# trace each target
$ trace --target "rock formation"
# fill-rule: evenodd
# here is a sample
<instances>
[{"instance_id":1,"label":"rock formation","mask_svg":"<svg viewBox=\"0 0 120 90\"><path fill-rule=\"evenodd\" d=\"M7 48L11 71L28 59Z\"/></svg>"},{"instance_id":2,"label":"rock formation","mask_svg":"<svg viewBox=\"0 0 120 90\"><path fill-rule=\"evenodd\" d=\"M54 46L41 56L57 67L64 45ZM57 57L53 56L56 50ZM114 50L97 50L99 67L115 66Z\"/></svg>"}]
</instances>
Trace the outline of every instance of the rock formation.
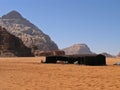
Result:
<instances>
[{"instance_id":1,"label":"rock formation","mask_svg":"<svg viewBox=\"0 0 120 90\"><path fill-rule=\"evenodd\" d=\"M0 25L0 55L1 57L5 57L9 56L7 57L15 56L24 57L33 56L32 52L31 54L31 49L25 46L21 40L13 35L12 35L9 33L7 31L4 27L3 29Z\"/></svg>"},{"instance_id":2,"label":"rock formation","mask_svg":"<svg viewBox=\"0 0 120 90\"><path fill-rule=\"evenodd\" d=\"M8 31L9 32L17 37L21 39L26 46L31 48L32 46L36 46L39 50L46 51L58 50L58 46L51 40L49 36L45 34L36 26L29 21L27 20L23 17L22 16L21 14L16 11L11 11L11 12L7 14L2 16L0 19L0 25L6 28Z\"/></svg>"},{"instance_id":3,"label":"rock formation","mask_svg":"<svg viewBox=\"0 0 120 90\"><path fill-rule=\"evenodd\" d=\"M34 53L34 56L58 56L65 55L65 52L60 50L56 51L44 51L36 50L32 53Z\"/></svg>"},{"instance_id":4,"label":"rock formation","mask_svg":"<svg viewBox=\"0 0 120 90\"><path fill-rule=\"evenodd\" d=\"M81 54L93 54L90 50L88 46L85 44L74 44L74 45L63 49L64 52L65 50L66 55L70 55Z\"/></svg>"}]
</instances>

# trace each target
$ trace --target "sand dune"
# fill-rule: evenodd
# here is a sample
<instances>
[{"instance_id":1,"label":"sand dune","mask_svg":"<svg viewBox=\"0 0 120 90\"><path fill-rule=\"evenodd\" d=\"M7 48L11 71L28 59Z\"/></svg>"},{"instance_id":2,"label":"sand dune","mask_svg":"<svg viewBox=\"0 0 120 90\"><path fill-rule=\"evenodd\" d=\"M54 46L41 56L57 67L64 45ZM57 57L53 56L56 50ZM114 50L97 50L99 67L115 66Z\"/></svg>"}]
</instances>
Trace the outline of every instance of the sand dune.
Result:
<instances>
[{"instance_id":1,"label":"sand dune","mask_svg":"<svg viewBox=\"0 0 120 90\"><path fill-rule=\"evenodd\" d=\"M63 64L41 64L41 59L44 59L44 57L36 57L34 58L0 58L0 90L120 90L120 66L114 66L113 64L118 61L120 61L120 58L114 58L116 59L108 58L107 61L107 66L86 66Z\"/></svg>"}]
</instances>

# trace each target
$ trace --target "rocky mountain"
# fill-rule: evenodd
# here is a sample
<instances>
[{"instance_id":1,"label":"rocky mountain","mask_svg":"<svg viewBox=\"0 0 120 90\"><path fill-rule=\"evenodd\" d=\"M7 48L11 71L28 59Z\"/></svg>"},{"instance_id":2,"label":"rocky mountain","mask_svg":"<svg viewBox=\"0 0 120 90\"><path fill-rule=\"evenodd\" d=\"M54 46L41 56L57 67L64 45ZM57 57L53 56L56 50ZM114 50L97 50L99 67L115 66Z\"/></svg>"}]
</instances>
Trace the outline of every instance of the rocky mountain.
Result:
<instances>
[{"instance_id":1,"label":"rocky mountain","mask_svg":"<svg viewBox=\"0 0 120 90\"><path fill-rule=\"evenodd\" d=\"M59 50L58 49L58 45L57 47L56 43L53 42L49 36L45 34L36 26L22 16L19 12L15 11L12 11L8 13L9 14L3 15L0 19L0 25L6 28L8 31L10 33L21 39L26 46L29 47L35 46L36 47L40 50L45 51Z\"/></svg>"},{"instance_id":2,"label":"rocky mountain","mask_svg":"<svg viewBox=\"0 0 120 90\"><path fill-rule=\"evenodd\" d=\"M30 56L34 56L31 51L31 49L27 47L23 44L22 40L15 36L10 34L11 33L8 33L6 29L1 27L0 25L0 55L1 57L6 56L4 57L9 56L9 57L12 56L17 56L24 57L22 56L26 57Z\"/></svg>"},{"instance_id":3,"label":"rocky mountain","mask_svg":"<svg viewBox=\"0 0 120 90\"><path fill-rule=\"evenodd\" d=\"M63 49L64 52L65 50L66 55L80 54L93 54L90 50L90 48L85 44L74 44L74 45Z\"/></svg>"}]
</instances>

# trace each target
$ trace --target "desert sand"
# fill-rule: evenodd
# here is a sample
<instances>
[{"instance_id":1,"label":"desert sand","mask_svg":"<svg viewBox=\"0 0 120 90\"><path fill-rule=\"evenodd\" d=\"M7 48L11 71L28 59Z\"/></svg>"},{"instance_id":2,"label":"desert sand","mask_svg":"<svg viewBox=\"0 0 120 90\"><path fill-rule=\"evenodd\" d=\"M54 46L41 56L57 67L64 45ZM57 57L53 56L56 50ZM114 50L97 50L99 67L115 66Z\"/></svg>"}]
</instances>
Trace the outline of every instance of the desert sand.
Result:
<instances>
[{"instance_id":1,"label":"desert sand","mask_svg":"<svg viewBox=\"0 0 120 90\"><path fill-rule=\"evenodd\" d=\"M43 57L24 58L20 57L22 58L0 58L0 90L120 90L120 66L118 66L112 65L116 62L120 61L120 58L107 58L107 65L105 66L86 66L70 64L44 64L39 62L45 58Z\"/></svg>"}]
</instances>

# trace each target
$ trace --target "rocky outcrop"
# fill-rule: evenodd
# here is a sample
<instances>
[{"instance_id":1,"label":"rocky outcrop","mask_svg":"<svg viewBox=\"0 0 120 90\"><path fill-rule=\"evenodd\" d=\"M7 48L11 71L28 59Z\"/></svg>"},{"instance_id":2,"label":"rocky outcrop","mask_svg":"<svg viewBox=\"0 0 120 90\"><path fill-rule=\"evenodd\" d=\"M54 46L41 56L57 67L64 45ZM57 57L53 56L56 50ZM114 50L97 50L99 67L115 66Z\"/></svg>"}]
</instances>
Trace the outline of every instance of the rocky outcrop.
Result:
<instances>
[{"instance_id":1,"label":"rocky outcrop","mask_svg":"<svg viewBox=\"0 0 120 90\"><path fill-rule=\"evenodd\" d=\"M0 18L0 25L1 25L7 29L8 31L9 32L22 40L24 44L28 47L36 46L39 50L46 51L58 50L58 46L53 42L49 36L45 34L36 26L26 19L19 13L17 11L13 11L5 15Z\"/></svg>"},{"instance_id":2,"label":"rocky outcrop","mask_svg":"<svg viewBox=\"0 0 120 90\"><path fill-rule=\"evenodd\" d=\"M15 56L24 57L33 56L32 52L31 54L31 49L25 46L21 40L13 35L12 35L9 33L7 31L4 27L3 29L0 25L0 56L3 57L8 57Z\"/></svg>"},{"instance_id":3,"label":"rocky outcrop","mask_svg":"<svg viewBox=\"0 0 120 90\"><path fill-rule=\"evenodd\" d=\"M90 50L88 46L85 44L74 44L74 45L63 49L64 52L65 50L66 55L70 55L81 54L93 54Z\"/></svg>"},{"instance_id":4,"label":"rocky outcrop","mask_svg":"<svg viewBox=\"0 0 120 90\"><path fill-rule=\"evenodd\" d=\"M35 56L58 56L65 55L65 52L60 50L56 51L45 51L35 50L34 53Z\"/></svg>"}]
</instances>

